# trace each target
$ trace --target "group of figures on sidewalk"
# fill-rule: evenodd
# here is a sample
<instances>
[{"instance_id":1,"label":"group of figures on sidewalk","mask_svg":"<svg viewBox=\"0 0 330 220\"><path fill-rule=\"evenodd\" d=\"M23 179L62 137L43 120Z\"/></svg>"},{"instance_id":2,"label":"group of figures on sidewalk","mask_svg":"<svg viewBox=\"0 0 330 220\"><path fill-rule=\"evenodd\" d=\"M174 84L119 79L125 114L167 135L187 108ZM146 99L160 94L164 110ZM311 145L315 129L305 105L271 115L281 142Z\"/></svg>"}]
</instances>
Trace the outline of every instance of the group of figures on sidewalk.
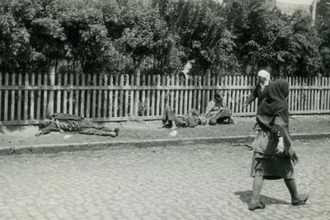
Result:
<instances>
[{"instance_id":1,"label":"group of figures on sidewalk","mask_svg":"<svg viewBox=\"0 0 330 220\"><path fill-rule=\"evenodd\" d=\"M266 206L264 202L260 200L260 195L264 180L284 179L285 184L289 191L292 205L304 205L309 197L309 194L299 194L296 186L294 166L298 161L298 157L293 147L289 131L289 110L287 100L289 92L289 85L287 81L283 79L279 79L274 81L270 81L270 75L265 69L258 72L259 83L244 104L244 108L258 98L258 104L255 127L256 131L256 136L252 144L253 152L253 156L251 170L251 175L254 179L253 183L251 200L248 204L248 209L252 211L259 209L264 209ZM216 92L213 100L208 103L205 114L201 114L195 109L190 110L189 115L185 116L179 116L175 114L171 106L165 106L163 118L163 126L173 129L180 127L194 127L198 125L234 124L231 110L225 106L223 97L221 92ZM53 131L60 131L75 132L81 134L110 136L114 137L118 136L119 128L111 129L89 121L81 117L59 113L55 113L50 119L40 122L39 131L36 136L47 134Z\"/></svg>"}]
</instances>

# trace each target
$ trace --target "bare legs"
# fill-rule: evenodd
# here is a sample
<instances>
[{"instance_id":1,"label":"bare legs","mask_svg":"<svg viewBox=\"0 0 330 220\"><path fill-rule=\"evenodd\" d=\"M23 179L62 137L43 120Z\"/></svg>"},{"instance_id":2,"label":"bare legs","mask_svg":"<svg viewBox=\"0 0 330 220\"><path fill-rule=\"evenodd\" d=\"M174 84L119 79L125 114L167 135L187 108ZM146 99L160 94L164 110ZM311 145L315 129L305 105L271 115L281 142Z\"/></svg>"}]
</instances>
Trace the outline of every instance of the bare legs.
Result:
<instances>
[{"instance_id":1,"label":"bare legs","mask_svg":"<svg viewBox=\"0 0 330 220\"><path fill-rule=\"evenodd\" d=\"M260 195L264 180L263 176L261 175L259 171L257 171L254 178L253 185L251 200L248 204L249 208L249 210L253 211L257 209L264 209L265 207L265 205L261 202L260 201Z\"/></svg>"},{"instance_id":2,"label":"bare legs","mask_svg":"<svg viewBox=\"0 0 330 220\"><path fill-rule=\"evenodd\" d=\"M258 204L260 200L260 195L264 180L263 176L257 171L254 178L253 184L252 195L250 203L254 204Z\"/></svg>"},{"instance_id":3,"label":"bare legs","mask_svg":"<svg viewBox=\"0 0 330 220\"><path fill-rule=\"evenodd\" d=\"M295 179L284 179L284 181L290 193L292 200L299 200L299 196L296 185Z\"/></svg>"},{"instance_id":4,"label":"bare legs","mask_svg":"<svg viewBox=\"0 0 330 220\"><path fill-rule=\"evenodd\" d=\"M254 178L253 185L252 194L251 199L249 204L249 209L252 211L256 209L261 209L266 208L264 204L260 202L260 195L264 180L263 176L257 171ZM309 196L308 194L298 194L298 192L296 184L294 177L293 179L284 179L284 181L290 193L291 197L292 205L304 205L306 202Z\"/></svg>"},{"instance_id":5,"label":"bare legs","mask_svg":"<svg viewBox=\"0 0 330 220\"><path fill-rule=\"evenodd\" d=\"M293 205L304 205L309 197L309 195L307 194L298 194L298 191L296 185L295 179L284 179L286 185L291 195L292 206Z\"/></svg>"}]
</instances>

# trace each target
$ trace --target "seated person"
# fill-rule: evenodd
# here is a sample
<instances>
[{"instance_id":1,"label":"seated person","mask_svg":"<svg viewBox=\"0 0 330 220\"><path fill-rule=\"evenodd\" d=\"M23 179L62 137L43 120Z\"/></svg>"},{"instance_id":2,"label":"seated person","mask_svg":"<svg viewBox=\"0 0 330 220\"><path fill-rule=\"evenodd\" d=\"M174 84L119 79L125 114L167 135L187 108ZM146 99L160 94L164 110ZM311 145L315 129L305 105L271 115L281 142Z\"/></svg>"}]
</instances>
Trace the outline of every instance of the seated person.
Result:
<instances>
[{"instance_id":1,"label":"seated person","mask_svg":"<svg viewBox=\"0 0 330 220\"><path fill-rule=\"evenodd\" d=\"M213 100L211 100L208 104L205 112L205 116L209 122L209 125L223 124L224 123L229 124L234 123L232 119L231 120L232 112L229 108L228 109L225 105L223 96L219 90L218 92L216 92Z\"/></svg>"},{"instance_id":2,"label":"seated person","mask_svg":"<svg viewBox=\"0 0 330 220\"><path fill-rule=\"evenodd\" d=\"M171 128L173 130L178 128L176 127L194 127L198 125L199 124L205 124L206 120L206 119L201 116L199 112L195 109L192 109L187 116L183 116L181 115L177 116L174 112L170 106L166 106L164 110L163 121L162 119L163 124L165 127L167 126Z\"/></svg>"},{"instance_id":3,"label":"seated person","mask_svg":"<svg viewBox=\"0 0 330 220\"><path fill-rule=\"evenodd\" d=\"M36 134L36 136L44 135L49 133L53 131L57 131L61 133L68 132L74 132L80 134L107 136L115 137L118 136L119 128L111 129L85 119L81 117L68 114L56 113L51 116L51 119L45 119L39 123L39 130Z\"/></svg>"}]
</instances>

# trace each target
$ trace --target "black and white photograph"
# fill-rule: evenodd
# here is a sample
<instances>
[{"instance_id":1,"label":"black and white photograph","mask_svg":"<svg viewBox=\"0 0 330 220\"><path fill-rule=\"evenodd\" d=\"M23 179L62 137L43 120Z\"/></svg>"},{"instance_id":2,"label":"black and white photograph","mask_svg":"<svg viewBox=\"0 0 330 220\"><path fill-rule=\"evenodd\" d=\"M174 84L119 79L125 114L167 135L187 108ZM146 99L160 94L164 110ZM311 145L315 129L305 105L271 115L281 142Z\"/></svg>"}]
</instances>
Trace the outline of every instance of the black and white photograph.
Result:
<instances>
[{"instance_id":1,"label":"black and white photograph","mask_svg":"<svg viewBox=\"0 0 330 220\"><path fill-rule=\"evenodd\" d=\"M0 0L0 220L330 220L330 0Z\"/></svg>"}]
</instances>

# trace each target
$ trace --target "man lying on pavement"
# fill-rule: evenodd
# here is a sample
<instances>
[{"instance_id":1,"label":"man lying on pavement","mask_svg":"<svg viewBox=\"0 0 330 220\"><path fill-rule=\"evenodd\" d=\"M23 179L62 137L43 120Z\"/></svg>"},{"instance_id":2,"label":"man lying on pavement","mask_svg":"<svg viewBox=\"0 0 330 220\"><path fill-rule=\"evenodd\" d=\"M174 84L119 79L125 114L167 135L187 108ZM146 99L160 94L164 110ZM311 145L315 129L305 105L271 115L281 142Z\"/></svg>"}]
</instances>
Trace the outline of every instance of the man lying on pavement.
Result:
<instances>
[{"instance_id":1,"label":"man lying on pavement","mask_svg":"<svg viewBox=\"0 0 330 220\"><path fill-rule=\"evenodd\" d=\"M82 117L68 114L56 113L51 116L51 119L47 119L40 121L39 126L39 130L36 134L36 136L44 135L49 133L55 131L62 133L67 132L71 132L81 134L92 135L109 136L114 137L118 136L119 128L112 129L87 120Z\"/></svg>"}]
</instances>

